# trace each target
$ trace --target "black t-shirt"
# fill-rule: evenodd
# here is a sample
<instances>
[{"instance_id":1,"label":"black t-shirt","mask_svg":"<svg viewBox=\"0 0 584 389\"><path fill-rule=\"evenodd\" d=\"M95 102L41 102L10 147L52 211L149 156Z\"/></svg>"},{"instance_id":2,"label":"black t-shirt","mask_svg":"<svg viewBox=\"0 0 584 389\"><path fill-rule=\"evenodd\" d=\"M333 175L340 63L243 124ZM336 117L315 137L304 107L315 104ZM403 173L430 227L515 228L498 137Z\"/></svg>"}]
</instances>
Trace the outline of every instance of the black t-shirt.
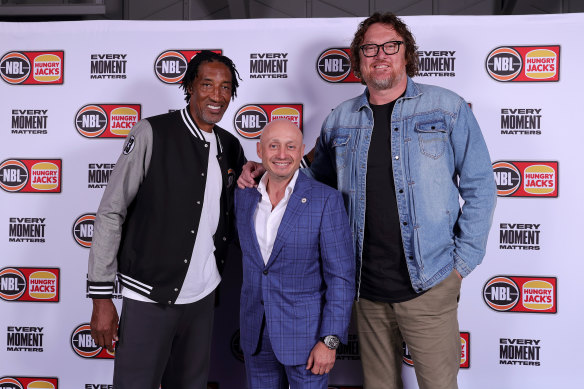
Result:
<instances>
[{"instance_id":1,"label":"black t-shirt","mask_svg":"<svg viewBox=\"0 0 584 389\"><path fill-rule=\"evenodd\" d=\"M374 125L368 155L366 185L366 209L360 296L369 300L393 303L407 301L419 295L412 288L406 262L402 242L392 168L390 123L395 100L385 105L370 105L373 111Z\"/></svg>"}]
</instances>

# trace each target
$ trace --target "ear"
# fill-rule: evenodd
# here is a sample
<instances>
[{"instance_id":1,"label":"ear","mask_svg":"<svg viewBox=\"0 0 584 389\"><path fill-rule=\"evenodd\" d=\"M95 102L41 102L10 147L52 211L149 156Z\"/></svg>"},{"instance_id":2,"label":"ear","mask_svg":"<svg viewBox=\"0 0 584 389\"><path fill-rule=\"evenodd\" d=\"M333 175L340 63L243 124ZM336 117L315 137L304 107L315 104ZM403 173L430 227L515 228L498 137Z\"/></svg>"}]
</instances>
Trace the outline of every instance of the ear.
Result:
<instances>
[{"instance_id":1,"label":"ear","mask_svg":"<svg viewBox=\"0 0 584 389\"><path fill-rule=\"evenodd\" d=\"M262 159L262 154L261 143L259 142L257 142L256 145L257 154L260 159Z\"/></svg>"},{"instance_id":2,"label":"ear","mask_svg":"<svg viewBox=\"0 0 584 389\"><path fill-rule=\"evenodd\" d=\"M305 144L302 144L301 148L301 152L300 155L303 156L304 156Z\"/></svg>"}]
</instances>

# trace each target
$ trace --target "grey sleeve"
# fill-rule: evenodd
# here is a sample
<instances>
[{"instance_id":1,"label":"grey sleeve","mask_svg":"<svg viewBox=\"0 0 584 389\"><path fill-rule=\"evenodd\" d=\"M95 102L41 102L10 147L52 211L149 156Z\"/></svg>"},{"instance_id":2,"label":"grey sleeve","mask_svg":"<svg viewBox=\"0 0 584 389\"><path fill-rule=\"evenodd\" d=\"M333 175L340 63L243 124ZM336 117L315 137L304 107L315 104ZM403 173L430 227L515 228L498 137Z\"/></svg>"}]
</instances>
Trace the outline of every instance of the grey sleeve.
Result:
<instances>
[{"instance_id":1,"label":"grey sleeve","mask_svg":"<svg viewBox=\"0 0 584 389\"><path fill-rule=\"evenodd\" d=\"M92 293L91 283L110 284L113 292L113 284L117 271L117 254L120 243L122 228L127 212L128 207L134 199L141 184L146 175L151 160L153 137L151 124L146 120L141 120L131 130L124 144L123 151L114 168L100 203L96 216L91 247L89 255L88 278L90 282L90 298Z\"/></svg>"}]
</instances>

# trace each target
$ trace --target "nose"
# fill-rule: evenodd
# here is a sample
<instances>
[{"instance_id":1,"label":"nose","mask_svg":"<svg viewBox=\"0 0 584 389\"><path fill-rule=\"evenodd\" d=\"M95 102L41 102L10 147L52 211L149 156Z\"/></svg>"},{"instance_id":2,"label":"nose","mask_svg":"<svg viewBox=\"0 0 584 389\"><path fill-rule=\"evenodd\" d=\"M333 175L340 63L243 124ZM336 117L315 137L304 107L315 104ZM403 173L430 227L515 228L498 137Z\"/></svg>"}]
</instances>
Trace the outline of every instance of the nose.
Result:
<instances>
[{"instance_id":1,"label":"nose","mask_svg":"<svg viewBox=\"0 0 584 389\"><path fill-rule=\"evenodd\" d=\"M215 87L217 88L214 88L209 96L212 100L218 102L220 99L221 94L220 89L220 87Z\"/></svg>"},{"instance_id":2,"label":"nose","mask_svg":"<svg viewBox=\"0 0 584 389\"><path fill-rule=\"evenodd\" d=\"M286 158L286 149L285 147L281 147L278 149L277 156L278 158L282 159Z\"/></svg>"}]
</instances>

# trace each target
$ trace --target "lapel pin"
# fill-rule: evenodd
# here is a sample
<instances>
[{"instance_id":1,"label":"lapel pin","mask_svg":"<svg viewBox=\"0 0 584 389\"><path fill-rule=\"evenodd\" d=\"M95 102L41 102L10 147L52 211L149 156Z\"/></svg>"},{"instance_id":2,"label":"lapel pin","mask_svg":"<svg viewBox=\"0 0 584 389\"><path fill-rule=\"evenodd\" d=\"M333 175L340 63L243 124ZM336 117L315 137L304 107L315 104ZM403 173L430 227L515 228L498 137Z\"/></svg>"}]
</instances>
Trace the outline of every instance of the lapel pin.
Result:
<instances>
[{"instance_id":1,"label":"lapel pin","mask_svg":"<svg viewBox=\"0 0 584 389\"><path fill-rule=\"evenodd\" d=\"M302 203L306 203L307 201L307 199L306 198L302 198L301 201Z\"/></svg>"}]
</instances>

